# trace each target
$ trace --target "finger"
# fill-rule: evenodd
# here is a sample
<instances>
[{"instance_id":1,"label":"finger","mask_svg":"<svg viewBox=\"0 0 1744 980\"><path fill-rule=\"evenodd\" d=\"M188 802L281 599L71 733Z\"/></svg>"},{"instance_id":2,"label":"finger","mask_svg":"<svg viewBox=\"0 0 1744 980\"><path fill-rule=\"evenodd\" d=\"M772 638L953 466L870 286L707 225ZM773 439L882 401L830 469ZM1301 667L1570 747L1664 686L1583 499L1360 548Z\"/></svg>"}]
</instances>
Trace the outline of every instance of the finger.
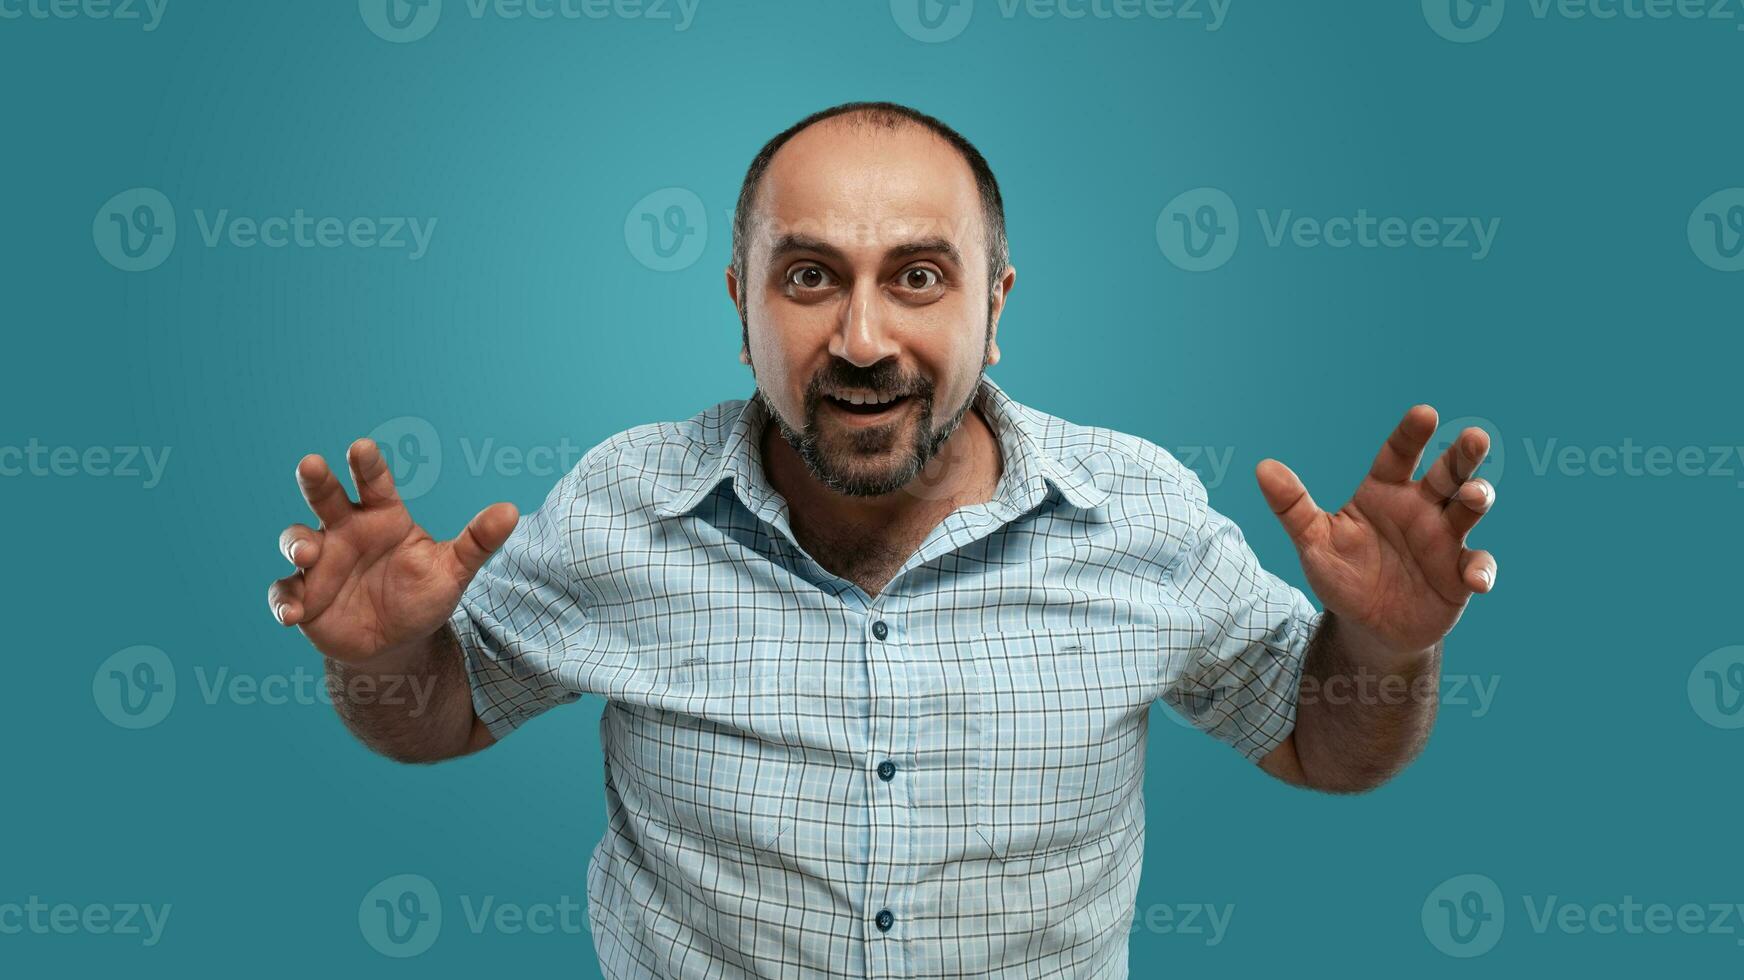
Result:
<instances>
[{"instance_id":1,"label":"finger","mask_svg":"<svg viewBox=\"0 0 1744 980\"><path fill-rule=\"evenodd\" d=\"M347 458L354 484L357 489L360 504L364 506L378 506L395 502L399 500L390 468L374 439L360 438L349 447Z\"/></svg>"},{"instance_id":2,"label":"finger","mask_svg":"<svg viewBox=\"0 0 1744 980\"><path fill-rule=\"evenodd\" d=\"M1284 464L1274 459L1264 459L1255 469L1263 497L1294 543L1301 543L1324 515L1315 504L1302 481Z\"/></svg>"},{"instance_id":3,"label":"finger","mask_svg":"<svg viewBox=\"0 0 1744 980\"><path fill-rule=\"evenodd\" d=\"M299 523L286 528L279 538L279 549L286 559L299 568L309 568L317 561L321 549L322 539L321 533Z\"/></svg>"},{"instance_id":4,"label":"finger","mask_svg":"<svg viewBox=\"0 0 1744 980\"><path fill-rule=\"evenodd\" d=\"M1435 432L1438 416L1431 406L1420 404L1409 409L1389 436L1371 465L1370 477L1386 483L1404 483L1412 479L1423 451Z\"/></svg>"},{"instance_id":5,"label":"finger","mask_svg":"<svg viewBox=\"0 0 1744 980\"><path fill-rule=\"evenodd\" d=\"M1486 457L1490 446L1490 435L1480 427L1466 427L1438 458L1425 475L1421 485L1435 500L1448 502L1470 479Z\"/></svg>"},{"instance_id":6,"label":"finger","mask_svg":"<svg viewBox=\"0 0 1744 980\"><path fill-rule=\"evenodd\" d=\"M1493 486L1484 478L1476 478L1465 482L1444 509L1450 527L1462 540L1494 505L1496 496Z\"/></svg>"},{"instance_id":7,"label":"finger","mask_svg":"<svg viewBox=\"0 0 1744 980\"><path fill-rule=\"evenodd\" d=\"M352 504L344 489L323 458L317 454L310 454L300 461L296 470L298 482L306 501L313 512L325 527L332 527L344 521L352 511Z\"/></svg>"},{"instance_id":8,"label":"finger","mask_svg":"<svg viewBox=\"0 0 1744 980\"><path fill-rule=\"evenodd\" d=\"M503 545L517 524L518 512L514 504L503 502L487 508L474 517L451 543L453 556L464 579L470 580L493 554Z\"/></svg>"},{"instance_id":9,"label":"finger","mask_svg":"<svg viewBox=\"0 0 1744 980\"><path fill-rule=\"evenodd\" d=\"M268 602L275 618L281 625L290 626L300 622L304 611L302 602L304 583L303 575L299 572L274 581L268 590Z\"/></svg>"},{"instance_id":10,"label":"finger","mask_svg":"<svg viewBox=\"0 0 1744 980\"><path fill-rule=\"evenodd\" d=\"M1488 551L1467 549L1463 554L1461 565L1461 578L1466 587L1477 593L1486 593L1491 591L1495 582L1497 569L1496 561Z\"/></svg>"}]
</instances>

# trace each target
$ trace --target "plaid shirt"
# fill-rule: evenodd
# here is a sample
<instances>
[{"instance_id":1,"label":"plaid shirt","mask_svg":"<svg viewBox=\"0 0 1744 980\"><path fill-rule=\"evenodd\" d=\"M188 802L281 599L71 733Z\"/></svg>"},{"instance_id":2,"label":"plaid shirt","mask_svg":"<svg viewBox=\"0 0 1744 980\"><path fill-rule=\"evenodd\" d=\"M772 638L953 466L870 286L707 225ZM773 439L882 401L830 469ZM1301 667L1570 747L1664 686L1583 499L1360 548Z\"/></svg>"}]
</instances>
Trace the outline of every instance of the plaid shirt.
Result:
<instances>
[{"instance_id":1,"label":"plaid shirt","mask_svg":"<svg viewBox=\"0 0 1744 980\"><path fill-rule=\"evenodd\" d=\"M608 826L586 874L590 924L607 977L1123 977L1143 851L1145 811L1142 793L1148 710L1159 696L1200 728L1256 761L1292 731L1302 654L1318 618L1307 597L1261 568L1235 525L1209 507L1201 481L1160 446L1127 434L1074 424L1021 405L983 375L977 404L997 435L1004 466L994 499L951 512L875 598L817 564L794 539L786 506L763 472L759 435L768 416L760 400L727 400L685 421L634 426L590 450L475 578L451 620L465 652L476 712L498 739L546 709L592 692L606 699L601 722Z\"/></svg>"}]
</instances>

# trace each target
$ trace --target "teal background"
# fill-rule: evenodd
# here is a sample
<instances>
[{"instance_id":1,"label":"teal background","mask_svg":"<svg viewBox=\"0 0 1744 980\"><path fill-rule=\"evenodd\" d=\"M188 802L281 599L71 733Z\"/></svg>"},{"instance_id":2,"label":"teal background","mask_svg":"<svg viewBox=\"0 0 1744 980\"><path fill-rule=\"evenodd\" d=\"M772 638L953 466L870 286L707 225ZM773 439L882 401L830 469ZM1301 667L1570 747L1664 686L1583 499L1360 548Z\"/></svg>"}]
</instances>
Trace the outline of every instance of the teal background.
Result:
<instances>
[{"instance_id":1,"label":"teal background","mask_svg":"<svg viewBox=\"0 0 1744 980\"><path fill-rule=\"evenodd\" d=\"M1002 180L1017 278L993 375L1018 399L1069 419L1234 455L1210 500L1239 523L1267 567L1302 586L1297 560L1252 483L1253 464L1272 454L1291 464L1328 509L1354 488L1383 436L1412 402L1488 421L1506 453L1497 509L1473 535L1501 564L1496 593L1476 599L1449 641L1444 671L1497 685L1488 713L1449 703L1417 764L1375 793L1341 799L1288 788L1157 708L1149 748L1149 837L1131 949L1134 976L1334 970L1349 976L1571 973L1735 975L1744 918L1731 936L1535 933L1522 902L1742 903L1738 713L1698 711L1687 690L1699 659L1744 641L1737 614L1743 466L1726 476L1606 476L1532 463L1545 446L1738 446L1743 276L1704 265L1685 232L1698 201L1744 183L1744 140L1735 105L1744 20L1572 19L1513 0L1493 36L1464 45L1438 37L1418 3L1233 2L1219 30L1171 19L1005 17L987 0L955 38L926 44L902 32L889 3L702 2L688 30L645 19L475 19L452 0L427 38L399 45L370 32L356 2L171 0L157 29L94 17L1 19L0 286L9 381L0 391L0 445L169 447L162 483L88 473L0 477L8 517L6 774L0 902L171 903L161 943L114 935L0 934L0 974L475 976L488 969L598 976L588 934L472 933L461 900L585 905L585 866L604 824L595 698L550 714L481 756L423 768L370 756L322 703L270 705L201 696L214 673L317 678L319 658L265 608L282 527L307 518L291 470L309 450L337 460L349 441L398 416L428 421L443 467L412 512L441 537L495 499L535 509L558 474L467 468L467 446L588 447L617 431L751 392L723 279L737 182L761 142L810 111L850 99L893 99L942 117L978 144ZM1347 215L1500 217L1496 248L1480 262L1454 250L1268 247L1255 211ZM437 218L429 250L204 247L194 212ZM1158 249L1158 216L1176 194L1219 187L1241 207L1241 246L1221 269L1187 273ZM137 186L160 190L176 208L177 245L158 268L124 273L100 256L92 219L112 196ZM393 960L364 941L358 904L382 879L409 872L435 884L445 921L427 953ZM1442 954L1424 927L1423 905L1442 881L1484 874L1504 895L1505 929L1492 951L1471 960ZM137 644L164 651L178 692L161 723L132 731L107 721L93 692L100 663ZM624 233L644 196L671 186L695 193L708 224L699 259L675 272L648 268ZM1146 908L1191 903L1235 906L1223 941L1144 927Z\"/></svg>"}]
</instances>

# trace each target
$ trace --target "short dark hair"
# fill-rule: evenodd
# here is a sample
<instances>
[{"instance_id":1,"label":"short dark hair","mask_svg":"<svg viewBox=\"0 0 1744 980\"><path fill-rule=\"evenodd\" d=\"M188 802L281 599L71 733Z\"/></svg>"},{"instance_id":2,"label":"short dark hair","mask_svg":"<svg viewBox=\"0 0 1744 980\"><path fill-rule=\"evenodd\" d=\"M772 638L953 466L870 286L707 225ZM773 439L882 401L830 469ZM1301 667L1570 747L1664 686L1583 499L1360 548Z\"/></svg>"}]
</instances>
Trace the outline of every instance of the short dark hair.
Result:
<instances>
[{"instance_id":1,"label":"short dark hair","mask_svg":"<svg viewBox=\"0 0 1744 980\"><path fill-rule=\"evenodd\" d=\"M1009 264L1003 204L997 180L982 154L968 140L942 121L912 108L895 103L862 101L840 104L811 114L769 140L756 155L747 171L738 198L733 225L731 268L740 286L739 311L744 322L750 226L759 188L775 154L798 133L823 120L845 116L889 130L916 125L938 136L956 150L968 164L975 179L982 206L989 267L988 291L990 295Z\"/></svg>"}]
</instances>

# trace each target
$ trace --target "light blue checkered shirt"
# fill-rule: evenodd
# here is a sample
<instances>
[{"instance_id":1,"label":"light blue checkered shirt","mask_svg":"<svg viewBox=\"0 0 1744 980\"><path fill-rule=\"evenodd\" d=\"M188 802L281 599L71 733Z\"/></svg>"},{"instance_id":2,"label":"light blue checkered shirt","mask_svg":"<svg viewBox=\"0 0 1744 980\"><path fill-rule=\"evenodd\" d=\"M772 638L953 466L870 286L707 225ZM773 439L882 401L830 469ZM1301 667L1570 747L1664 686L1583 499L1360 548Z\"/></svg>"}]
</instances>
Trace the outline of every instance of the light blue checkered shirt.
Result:
<instances>
[{"instance_id":1,"label":"light blue checkered shirt","mask_svg":"<svg viewBox=\"0 0 1744 980\"><path fill-rule=\"evenodd\" d=\"M592 692L606 699L601 722L608 828L587 869L588 912L602 968L607 977L1124 977L1145 834L1142 782L1149 707L1160 696L1198 727L1256 761L1292 731L1301 658L1318 616L1307 597L1261 568L1237 527L1209 507L1201 481L1160 446L1125 433L1074 424L1021 405L984 376L977 403L998 438L1004 468L993 500L957 509L936 527L876 598L821 567L794 540L786 504L766 479L758 440L768 414L757 399L727 400L685 421L637 425L592 449L484 567L451 620L465 650L476 712L498 739L546 709Z\"/></svg>"}]
</instances>

